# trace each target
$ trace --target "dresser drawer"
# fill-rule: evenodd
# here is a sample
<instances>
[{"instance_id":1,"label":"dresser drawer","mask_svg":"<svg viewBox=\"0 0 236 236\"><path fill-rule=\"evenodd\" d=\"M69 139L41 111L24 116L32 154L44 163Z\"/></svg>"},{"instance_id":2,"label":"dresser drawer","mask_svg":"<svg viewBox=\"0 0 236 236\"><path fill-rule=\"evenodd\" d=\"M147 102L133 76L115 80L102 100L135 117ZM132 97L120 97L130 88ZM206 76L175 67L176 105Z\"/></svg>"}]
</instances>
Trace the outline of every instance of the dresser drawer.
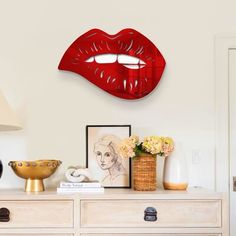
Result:
<instances>
[{"instance_id":1,"label":"dresser drawer","mask_svg":"<svg viewBox=\"0 0 236 236\"><path fill-rule=\"evenodd\" d=\"M221 234L82 234L79 236L124 236L122 235L127 236L221 236Z\"/></svg>"},{"instance_id":2,"label":"dresser drawer","mask_svg":"<svg viewBox=\"0 0 236 236\"><path fill-rule=\"evenodd\" d=\"M26 233L22 234L0 234L0 236L74 236L71 234L31 234L33 233L29 234L24 234Z\"/></svg>"},{"instance_id":3,"label":"dresser drawer","mask_svg":"<svg viewBox=\"0 0 236 236\"><path fill-rule=\"evenodd\" d=\"M81 227L153 227L221 227L221 200L81 200ZM157 212L157 220L152 222L144 220L144 212L147 207L154 207Z\"/></svg>"},{"instance_id":4,"label":"dresser drawer","mask_svg":"<svg viewBox=\"0 0 236 236\"><path fill-rule=\"evenodd\" d=\"M0 228L36 228L34 227L40 228L69 227L73 227L74 223L73 217L73 201L69 200L62 201L60 200L48 200L44 201L0 201L0 208L7 208L10 212L10 222L0 222Z\"/></svg>"},{"instance_id":5,"label":"dresser drawer","mask_svg":"<svg viewBox=\"0 0 236 236\"><path fill-rule=\"evenodd\" d=\"M117 234L111 233L113 234L82 234L79 236L177 236L175 235L180 236L221 236L221 234L193 234L192 233L188 234L178 234L180 233L176 234Z\"/></svg>"}]
</instances>

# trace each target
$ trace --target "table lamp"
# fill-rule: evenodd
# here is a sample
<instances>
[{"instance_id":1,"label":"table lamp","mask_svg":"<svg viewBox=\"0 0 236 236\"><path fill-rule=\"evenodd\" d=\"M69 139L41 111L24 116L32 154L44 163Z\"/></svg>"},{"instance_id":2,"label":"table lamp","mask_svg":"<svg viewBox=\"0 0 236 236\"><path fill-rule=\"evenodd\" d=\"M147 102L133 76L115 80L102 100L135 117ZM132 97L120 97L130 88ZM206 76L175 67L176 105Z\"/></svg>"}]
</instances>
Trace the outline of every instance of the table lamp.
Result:
<instances>
[{"instance_id":1,"label":"table lamp","mask_svg":"<svg viewBox=\"0 0 236 236\"><path fill-rule=\"evenodd\" d=\"M0 131L10 131L17 130L21 129L21 125L20 125L16 116L10 107L7 101L4 96L0 90ZM1 160L0 161L0 179L2 174L3 168Z\"/></svg>"}]
</instances>

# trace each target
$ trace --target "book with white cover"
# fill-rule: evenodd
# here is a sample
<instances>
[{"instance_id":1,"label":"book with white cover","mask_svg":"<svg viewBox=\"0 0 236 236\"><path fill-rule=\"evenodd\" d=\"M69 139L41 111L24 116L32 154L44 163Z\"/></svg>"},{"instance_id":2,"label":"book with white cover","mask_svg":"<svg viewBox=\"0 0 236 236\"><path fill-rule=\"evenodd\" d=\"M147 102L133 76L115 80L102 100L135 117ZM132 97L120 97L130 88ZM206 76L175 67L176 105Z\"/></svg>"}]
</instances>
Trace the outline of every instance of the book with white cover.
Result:
<instances>
[{"instance_id":1,"label":"book with white cover","mask_svg":"<svg viewBox=\"0 0 236 236\"><path fill-rule=\"evenodd\" d=\"M83 187L88 188L98 188L102 187L100 182L95 182L95 181L93 182L82 182L78 183L66 182L60 182L60 188L85 188Z\"/></svg>"},{"instance_id":2,"label":"book with white cover","mask_svg":"<svg viewBox=\"0 0 236 236\"><path fill-rule=\"evenodd\" d=\"M96 187L92 188L91 187L89 188L83 188L85 187L79 188L59 188L61 187L57 188L57 193L102 193L104 192L104 188L103 187L99 188L94 188Z\"/></svg>"}]
</instances>

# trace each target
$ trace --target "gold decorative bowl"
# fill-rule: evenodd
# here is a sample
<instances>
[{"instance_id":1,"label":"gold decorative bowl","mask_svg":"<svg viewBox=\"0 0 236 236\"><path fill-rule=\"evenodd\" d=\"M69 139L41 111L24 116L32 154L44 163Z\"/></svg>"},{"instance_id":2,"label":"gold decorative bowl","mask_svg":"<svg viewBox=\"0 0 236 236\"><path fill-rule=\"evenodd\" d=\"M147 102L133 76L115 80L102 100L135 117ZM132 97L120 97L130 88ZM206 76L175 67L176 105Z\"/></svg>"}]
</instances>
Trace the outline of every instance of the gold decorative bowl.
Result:
<instances>
[{"instance_id":1,"label":"gold decorative bowl","mask_svg":"<svg viewBox=\"0 0 236 236\"><path fill-rule=\"evenodd\" d=\"M62 162L59 160L38 160L34 161L10 161L8 164L13 170L17 176L26 179L25 187L25 191L28 192L40 192L45 190L43 182L43 179L47 178L53 174L60 165Z\"/></svg>"}]
</instances>

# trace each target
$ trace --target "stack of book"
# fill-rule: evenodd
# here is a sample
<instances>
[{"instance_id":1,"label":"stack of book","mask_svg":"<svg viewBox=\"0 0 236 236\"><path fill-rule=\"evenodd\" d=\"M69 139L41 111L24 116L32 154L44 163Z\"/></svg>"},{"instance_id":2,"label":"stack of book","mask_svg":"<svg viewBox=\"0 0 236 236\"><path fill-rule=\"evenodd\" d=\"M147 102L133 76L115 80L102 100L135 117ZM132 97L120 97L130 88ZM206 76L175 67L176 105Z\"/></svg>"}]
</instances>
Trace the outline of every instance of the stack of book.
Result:
<instances>
[{"instance_id":1,"label":"stack of book","mask_svg":"<svg viewBox=\"0 0 236 236\"><path fill-rule=\"evenodd\" d=\"M104 191L104 186L103 188L99 182L82 182L78 183L66 182L61 182L60 185L61 186L57 188L57 192L60 193L103 193Z\"/></svg>"}]
</instances>

